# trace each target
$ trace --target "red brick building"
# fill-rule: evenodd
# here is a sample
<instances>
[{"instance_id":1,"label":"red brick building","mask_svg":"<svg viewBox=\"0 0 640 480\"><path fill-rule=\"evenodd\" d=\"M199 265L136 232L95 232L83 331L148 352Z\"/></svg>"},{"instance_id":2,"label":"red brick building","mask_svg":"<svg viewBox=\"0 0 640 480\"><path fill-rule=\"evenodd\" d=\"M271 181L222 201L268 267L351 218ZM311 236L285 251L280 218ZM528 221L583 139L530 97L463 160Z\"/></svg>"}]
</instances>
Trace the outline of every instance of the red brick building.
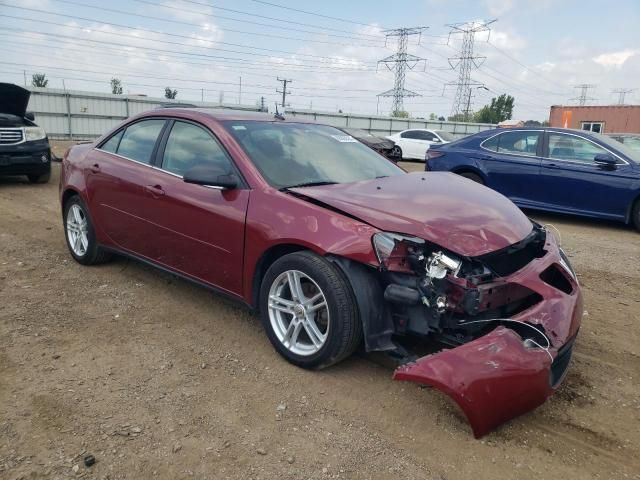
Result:
<instances>
[{"instance_id":1,"label":"red brick building","mask_svg":"<svg viewBox=\"0 0 640 480\"><path fill-rule=\"evenodd\" d=\"M550 110L549 124L553 127L581 129L602 133L640 133L640 105L583 106L559 106L553 105Z\"/></svg>"}]
</instances>

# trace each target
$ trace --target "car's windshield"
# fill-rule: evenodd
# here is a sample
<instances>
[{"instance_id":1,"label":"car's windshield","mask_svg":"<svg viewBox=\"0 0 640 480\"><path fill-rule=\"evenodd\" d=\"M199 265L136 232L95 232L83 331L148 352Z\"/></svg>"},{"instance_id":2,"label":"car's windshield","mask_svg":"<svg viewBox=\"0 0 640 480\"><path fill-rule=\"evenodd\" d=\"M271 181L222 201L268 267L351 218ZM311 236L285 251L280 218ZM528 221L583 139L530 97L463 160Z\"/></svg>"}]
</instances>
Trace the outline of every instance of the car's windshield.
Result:
<instances>
[{"instance_id":1,"label":"car's windshield","mask_svg":"<svg viewBox=\"0 0 640 480\"><path fill-rule=\"evenodd\" d=\"M285 188L300 185L326 183L347 183L405 174L406 172L344 132L329 126L310 124L254 121L224 121L224 125L242 147L268 182L276 188Z\"/></svg>"},{"instance_id":2,"label":"car's windshield","mask_svg":"<svg viewBox=\"0 0 640 480\"><path fill-rule=\"evenodd\" d=\"M444 131L440 130L436 130L435 133L441 138L445 141L452 142L456 139L451 133Z\"/></svg>"},{"instance_id":3,"label":"car's windshield","mask_svg":"<svg viewBox=\"0 0 640 480\"><path fill-rule=\"evenodd\" d=\"M603 134L591 133L595 136L604 144L608 147L615 149L628 158L628 159L637 164L640 164L640 151L634 149L621 142Z\"/></svg>"}]
</instances>

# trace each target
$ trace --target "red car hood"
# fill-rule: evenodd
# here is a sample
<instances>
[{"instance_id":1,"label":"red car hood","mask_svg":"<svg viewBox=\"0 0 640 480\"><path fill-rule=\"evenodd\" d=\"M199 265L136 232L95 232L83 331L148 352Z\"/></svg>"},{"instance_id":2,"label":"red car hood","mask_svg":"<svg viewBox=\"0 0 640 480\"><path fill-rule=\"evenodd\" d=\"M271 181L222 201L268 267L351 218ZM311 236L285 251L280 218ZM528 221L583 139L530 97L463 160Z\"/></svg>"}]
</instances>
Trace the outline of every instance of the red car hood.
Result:
<instances>
[{"instance_id":1,"label":"red car hood","mask_svg":"<svg viewBox=\"0 0 640 480\"><path fill-rule=\"evenodd\" d=\"M296 194L308 197L342 211L382 230L415 236L434 243L460 255L474 257L503 248L523 240L532 231L532 224L522 212L509 200L497 192L457 175L445 172L418 172L408 174L354 183L292 189Z\"/></svg>"}]
</instances>

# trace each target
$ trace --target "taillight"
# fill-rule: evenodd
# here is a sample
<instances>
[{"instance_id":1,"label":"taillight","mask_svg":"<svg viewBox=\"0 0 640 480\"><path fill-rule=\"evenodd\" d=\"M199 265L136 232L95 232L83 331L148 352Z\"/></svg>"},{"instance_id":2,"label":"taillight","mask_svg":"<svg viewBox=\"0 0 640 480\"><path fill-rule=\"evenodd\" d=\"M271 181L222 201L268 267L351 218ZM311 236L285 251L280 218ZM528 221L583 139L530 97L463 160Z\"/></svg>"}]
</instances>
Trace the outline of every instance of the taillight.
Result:
<instances>
[{"instance_id":1,"label":"taillight","mask_svg":"<svg viewBox=\"0 0 640 480\"><path fill-rule=\"evenodd\" d=\"M445 155L445 153L437 150L427 150L426 158L427 160L432 159L434 159Z\"/></svg>"}]
</instances>

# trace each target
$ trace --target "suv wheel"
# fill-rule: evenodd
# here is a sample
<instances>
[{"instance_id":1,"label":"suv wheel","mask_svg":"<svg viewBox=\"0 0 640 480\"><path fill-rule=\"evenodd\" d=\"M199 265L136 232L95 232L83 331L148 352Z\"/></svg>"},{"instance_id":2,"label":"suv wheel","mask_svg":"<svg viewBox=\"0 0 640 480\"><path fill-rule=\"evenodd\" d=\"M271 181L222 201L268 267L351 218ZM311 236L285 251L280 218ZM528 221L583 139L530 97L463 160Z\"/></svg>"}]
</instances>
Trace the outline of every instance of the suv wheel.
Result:
<instances>
[{"instance_id":1,"label":"suv wheel","mask_svg":"<svg viewBox=\"0 0 640 480\"><path fill-rule=\"evenodd\" d=\"M325 259L310 252L296 252L282 257L275 262L266 273L261 286L260 307L262 322L270 340L278 352L290 362L304 368L323 368L338 362L350 355L358 346L362 337L362 329L351 287L338 268Z\"/></svg>"},{"instance_id":2,"label":"suv wheel","mask_svg":"<svg viewBox=\"0 0 640 480\"><path fill-rule=\"evenodd\" d=\"M63 218L64 222L65 236L69 250L74 259L80 263L86 265L92 265L106 262L111 258L111 254L99 247L96 240L95 231L86 207L83 201L77 195L70 198L64 206L64 213Z\"/></svg>"},{"instance_id":3,"label":"suv wheel","mask_svg":"<svg viewBox=\"0 0 640 480\"><path fill-rule=\"evenodd\" d=\"M39 175L27 175L28 179L30 183L42 184L47 183L50 181L51 174L50 170L49 172Z\"/></svg>"}]
</instances>

